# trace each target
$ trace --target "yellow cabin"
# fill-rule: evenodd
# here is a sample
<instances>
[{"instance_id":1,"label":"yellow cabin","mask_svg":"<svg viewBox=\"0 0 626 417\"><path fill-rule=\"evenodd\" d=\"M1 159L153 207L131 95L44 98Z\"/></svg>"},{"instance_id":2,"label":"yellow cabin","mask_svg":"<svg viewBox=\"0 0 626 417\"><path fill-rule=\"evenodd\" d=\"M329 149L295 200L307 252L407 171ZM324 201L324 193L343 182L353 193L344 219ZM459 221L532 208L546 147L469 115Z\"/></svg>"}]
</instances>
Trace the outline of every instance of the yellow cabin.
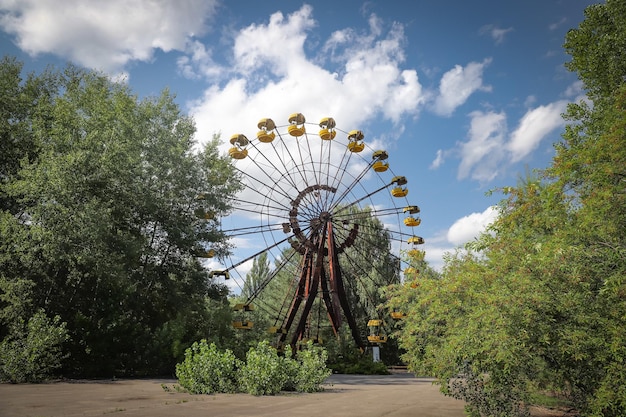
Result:
<instances>
[{"instance_id":1,"label":"yellow cabin","mask_svg":"<svg viewBox=\"0 0 626 417\"><path fill-rule=\"evenodd\" d=\"M230 144L234 146L229 149L229 155L234 159L243 159L247 157L248 153L246 147L249 143L249 141L245 135L241 134L235 134L231 136L230 140Z\"/></svg>"},{"instance_id":2,"label":"yellow cabin","mask_svg":"<svg viewBox=\"0 0 626 417\"><path fill-rule=\"evenodd\" d=\"M321 120L319 124L320 130L319 135L322 140L331 140L335 138L336 134L335 128L336 124L334 119L330 117L326 117Z\"/></svg>"},{"instance_id":3,"label":"yellow cabin","mask_svg":"<svg viewBox=\"0 0 626 417\"><path fill-rule=\"evenodd\" d=\"M421 223L421 219L410 216L404 219L404 224L407 226L412 227L419 226Z\"/></svg>"},{"instance_id":4,"label":"yellow cabin","mask_svg":"<svg viewBox=\"0 0 626 417\"><path fill-rule=\"evenodd\" d=\"M276 128L276 126L272 119L268 118L264 118L259 121L257 125L259 130L257 134L257 138L260 142L265 143L271 143L275 137L275 133L271 131Z\"/></svg>"},{"instance_id":5,"label":"yellow cabin","mask_svg":"<svg viewBox=\"0 0 626 417\"><path fill-rule=\"evenodd\" d=\"M297 137L302 136L305 132L305 128L304 124L306 121L305 116L300 113L293 113L288 120L290 124L288 128L288 133L292 136Z\"/></svg>"},{"instance_id":6,"label":"yellow cabin","mask_svg":"<svg viewBox=\"0 0 626 417\"><path fill-rule=\"evenodd\" d=\"M365 145L363 142L364 137L363 133L359 130L353 130L349 132L348 137L349 142L348 145L348 149L352 152L357 153L363 151Z\"/></svg>"},{"instance_id":7,"label":"yellow cabin","mask_svg":"<svg viewBox=\"0 0 626 417\"><path fill-rule=\"evenodd\" d=\"M218 277L222 277L225 279L229 279L230 277L229 272L225 270L215 270L209 272L209 277L214 278Z\"/></svg>"}]
</instances>

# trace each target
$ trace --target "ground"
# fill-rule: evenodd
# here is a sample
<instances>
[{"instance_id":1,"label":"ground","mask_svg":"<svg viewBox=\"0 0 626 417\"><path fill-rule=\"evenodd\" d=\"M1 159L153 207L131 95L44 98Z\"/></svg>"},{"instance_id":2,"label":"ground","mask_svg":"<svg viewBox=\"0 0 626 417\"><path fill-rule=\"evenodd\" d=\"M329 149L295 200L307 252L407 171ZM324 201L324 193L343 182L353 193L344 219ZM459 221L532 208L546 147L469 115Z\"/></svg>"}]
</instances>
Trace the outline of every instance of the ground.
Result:
<instances>
[{"instance_id":1,"label":"ground","mask_svg":"<svg viewBox=\"0 0 626 417\"><path fill-rule=\"evenodd\" d=\"M406 372L383 376L333 375L328 379L323 392L310 394L287 393L275 396L265 396L257 397L245 394L194 395L175 391L176 379L154 379L101 381L68 381L39 384L0 384L0 417L48 417L99 416L106 415L142 417L176 416L195 417L245 416L334 417L376 417L381 416L398 417L409 416L432 417L464 417L464 403L441 394L431 378L416 378ZM542 417L563 415L535 409L533 415Z\"/></svg>"}]
</instances>

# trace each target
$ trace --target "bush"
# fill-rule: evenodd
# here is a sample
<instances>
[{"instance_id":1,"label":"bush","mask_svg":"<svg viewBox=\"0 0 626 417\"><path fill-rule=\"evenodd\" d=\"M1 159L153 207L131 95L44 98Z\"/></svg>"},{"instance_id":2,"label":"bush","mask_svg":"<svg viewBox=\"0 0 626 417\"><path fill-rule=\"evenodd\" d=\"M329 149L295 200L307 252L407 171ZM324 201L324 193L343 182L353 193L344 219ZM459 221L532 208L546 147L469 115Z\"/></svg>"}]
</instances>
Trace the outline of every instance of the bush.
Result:
<instances>
[{"instance_id":1,"label":"bush","mask_svg":"<svg viewBox=\"0 0 626 417\"><path fill-rule=\"evenodd\" d=\"M295 384L296 391L301 392L317 392L323 389L321 384L329 377L332 372L326 365L328 355L324 349L319 347L314 347L310 341L304 350L297 352L296 360L292 360L295 364L296 369Z\"/></svg>"},{"instance_id":2,"label":"bush","mask_svg":"<svg viewBox=\"0 0 626 417\"><path fill-rule=\"evenodd\" d=\"M221 353L213 342L209 345L205 339L195 343L185 351L185 358L183 362L176 365L176 376L181 386L191 393L196 394L227 393L236 391L236 374L239 363L232 351L228 350Z\"/></svg>"},{"instance_id":3,"label":"bush","mask_svg":"<svg viewBox=\"0 0 626 417\"><path fill-rule=\"evenodd\" d=\"M10 326L10 333L0 344L0 380L14 383L31 382L41 382L54 376L54 372L59 369L65 356L62 350L62 345L68 338L68 333L66 329L66 323L62 322L59 316L55 316L51 321L41 309L36 313L25 323L23 319L18 320Z\"/></svg>"},{"instance_id":4,"label":"bush","mask_svg":"<svg viewBox=\"0 0 626 417\"><path fill-rule=\"evenodd\" d=\"M185 361L176 365L176 375L181 387L194 394L229 393L239 391L255 395L274 395L282 391L315 392L323 390L321 385L331 372L326 366L327 353L324 349L308 344L306 349L299 352L294 359L288 346L284 356L279 356L278 352L265 340L247 352L245 363L238 360L230 349L220 353L214 343L208 344L206 340L193 344L185 353Z\"/></svg>"},{"instance_id":5,"label":"bush","mask_svg":"<svg viewBox=\"0 0 626 417\"><path fill-rule=\"evenodd\" d=\"M258 344L256 348L251 348L246 355L246 362L239 371L240 390L253 395L274 395L278 393L285 387L289 385L290 379L290 369L292 369L286 358L279 357L277 352L267 341L263 341Z\"/></svg>"},{"instance_id":6,"label":"bush","mask_svg":"<svg viewBox=\"0 0 626 417\"><path fill-rule=\"evenodd\" d=\"M382 362L374 362L371 356L358 353L358 354L342 357L328 365L334 373L347 374L378 375L388 375L389 373L386 365Z\"/></svg>"}]
</instances>

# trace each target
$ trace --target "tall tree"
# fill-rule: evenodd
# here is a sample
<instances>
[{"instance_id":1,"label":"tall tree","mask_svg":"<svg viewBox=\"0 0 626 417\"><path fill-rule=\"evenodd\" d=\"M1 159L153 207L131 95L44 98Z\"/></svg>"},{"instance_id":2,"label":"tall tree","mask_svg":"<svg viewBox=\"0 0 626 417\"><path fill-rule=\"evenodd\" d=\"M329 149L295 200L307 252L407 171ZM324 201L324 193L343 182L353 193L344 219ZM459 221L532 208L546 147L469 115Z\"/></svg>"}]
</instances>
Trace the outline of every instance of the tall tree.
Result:
<instances>
[{"instance_id":1,"label":"tall tree","mask_svg":"<svg viewBox=\"0 0 626 417\"><path fill-rule=\"evenodd\" d=\"M63 318L71 337L69 371L77 373L110 374L119 369L137 373L167 370L175 363L171 346L192 341L201 336L206 296L224 294L211 289L212 283L196 257L198 248L209 244L219 252L229 249L215 219L229 210L229 197L238 189L235 175L227 158L218 155L218 139L211 140L198 152L193 137L195 130L193 120L181 114L168 90L157 97L140 100L125 86L113 83L103 76L70 66L62 73L56 73L58 83L50 99L33 103L33 111L20 120L29 130L24 140L34 138L35 158L23 158L19 170L1 186L5 196L19 204L18 210L4 211L2 234L2 280L9 283L22 278L31 281L33 305ZM214 219L198 219L195 212L211 212Z\"/></svg>"},{"instance_id":2,"label":"tall tree","mask_svg":"<svg viewBox=\"0 0 626 417\"><path fill-rule=\"evenodd\" d=\"M585 416L621 416L626 414L625 320L626 314L626 243L623 232L626 227L626 68L623 55L626 45L626 1L607 0L605 4L591 5L581 26L568 32L565 47L573 57L567 67L576 71L588 92L588 100L570 104L565 117L569 122L551 165L538 176L503 190L507 196L499 205L499 216L486 234L462 251L448 257L441 278L419 280L396 291L392 303L408 305L408 316L400 333L402 344L407 350L406 358L412 369L438 376L445 391L464 399L474 415L526 415L532 392L545 389L560 392Z\"/></svg>"}]
</instances>

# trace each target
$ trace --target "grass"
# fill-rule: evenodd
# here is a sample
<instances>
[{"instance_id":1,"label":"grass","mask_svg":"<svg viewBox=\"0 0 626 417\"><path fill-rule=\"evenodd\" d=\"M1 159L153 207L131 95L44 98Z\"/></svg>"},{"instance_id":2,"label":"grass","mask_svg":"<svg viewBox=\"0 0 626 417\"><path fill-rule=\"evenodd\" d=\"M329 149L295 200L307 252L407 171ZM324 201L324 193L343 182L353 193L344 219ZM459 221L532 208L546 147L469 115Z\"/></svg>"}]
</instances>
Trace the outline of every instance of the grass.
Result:
<instances>
[{"instance_id":1,"label":"grass","mask_svg":"<svg viewBox=\"0 0 626 417\"><path fill-rule=\"evenodd\" d=\"M531 395L530 403L534 405L547 408L551 408L570 407L572 406L571 402L565 399L554 394L550 394L541 392L536 392Z\"/></svg>"}]
</instances>

